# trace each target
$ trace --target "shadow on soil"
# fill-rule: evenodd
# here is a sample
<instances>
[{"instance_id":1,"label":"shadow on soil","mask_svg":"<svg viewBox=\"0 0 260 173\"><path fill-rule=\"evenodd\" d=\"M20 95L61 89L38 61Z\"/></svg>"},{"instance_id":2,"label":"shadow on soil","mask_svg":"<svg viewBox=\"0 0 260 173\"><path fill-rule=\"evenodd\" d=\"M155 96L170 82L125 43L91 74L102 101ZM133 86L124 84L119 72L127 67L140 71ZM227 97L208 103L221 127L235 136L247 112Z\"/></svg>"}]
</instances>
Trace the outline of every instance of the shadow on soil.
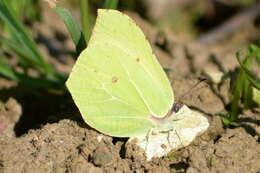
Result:
<instances>
[{"instance_id":1,"label":"shadow on soil","mask_svg":"<svg viewBox=\"0 0 260 173\"><path fill-rule=\"evenodd\" d=\"M9 89L2 89L0 92L0 96L2 100L6 100L10 97L14 97L22 106L22 114L19 119L14 128L17 137L21 136L26 133L31 129L39 129L43 125L49 123L54 123L66 118L66 119L70 119L78 121L82 121L81 116L74 116L79 115L78 111L72 100L70 96L67 92L63 91L49 91L42 89L29 89L21 86L17 86Z\"/></svg>"}]
</instances>

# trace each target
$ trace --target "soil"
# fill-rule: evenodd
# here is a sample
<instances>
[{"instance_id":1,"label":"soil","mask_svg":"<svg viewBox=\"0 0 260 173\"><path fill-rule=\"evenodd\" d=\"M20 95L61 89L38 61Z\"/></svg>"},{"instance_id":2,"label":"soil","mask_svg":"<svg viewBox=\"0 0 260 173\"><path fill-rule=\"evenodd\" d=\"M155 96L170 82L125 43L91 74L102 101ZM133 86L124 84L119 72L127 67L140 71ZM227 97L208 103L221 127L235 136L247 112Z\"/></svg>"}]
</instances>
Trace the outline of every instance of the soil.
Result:
<instances>
[{"instance_id":1,"label":"soil","mask_svg":"<svg viewBox=\"0 0 260 173\"><path fill-rule=\"evenodd\" d=\"M176 100L180 100L191 108L203 112L210 122L210 128L195 140L191 145L161 158L155 158L147 162L143 152L134 146L127 143L127 138L116 138L104 135L92 129L81 119L80 115L68 94L57 91L30 90L4 78L0 78L1 97L0 110L0 173L28 172L70 172L74 173L89 172L97 173L108 172L126 173L130 172L143 173L141 172L162 173L172 172L181 173L260 173L260 119L259 112L252 110L241 112L240 120L241 126L233 129L225 129L218 114L224 111L229 99L229 80L219 81L211 76L234 70L238 65L234 56L238 47L243 47L249 43L253 36L247 32L258 33L256 28L249 28L248 32L240 31L223 42L208 46L185 43L168 30L159 31L135 14L130 14L142 28L152 45L155 53L163 67L171 70L167 73L172 84ZM56 59L49 58L58 70L65 73L69 72L74 62L73 55L73 47L65 27L53 13L45 6L43 17L43 22L34 25L35 37L38 41L42 51L46 57L56 57ZM193 89L192 86L199 82L201 77L209 79L200 87ZM47 20L50 16L53 20Z\"/></svg>"}]
</instances>

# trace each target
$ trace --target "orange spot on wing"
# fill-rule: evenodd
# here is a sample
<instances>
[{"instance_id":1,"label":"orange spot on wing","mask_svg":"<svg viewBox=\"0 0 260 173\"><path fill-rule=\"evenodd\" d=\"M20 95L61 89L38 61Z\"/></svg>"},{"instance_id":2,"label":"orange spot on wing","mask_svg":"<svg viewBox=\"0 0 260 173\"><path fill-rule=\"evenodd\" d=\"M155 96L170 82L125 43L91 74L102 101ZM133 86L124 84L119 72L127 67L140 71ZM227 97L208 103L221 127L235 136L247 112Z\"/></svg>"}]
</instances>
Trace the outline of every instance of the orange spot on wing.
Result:
<instances>
[{"instance_id":1,"label":"orange spot on wing","mask_svg":"<svg viewBox=\"0 0 260 173\"><path fill-rule=\"evenodd\" d=\"M119 79L115 76L113 76L112 79L112 83L116 83L118 80Z\"/></svg>"}]
</instances>

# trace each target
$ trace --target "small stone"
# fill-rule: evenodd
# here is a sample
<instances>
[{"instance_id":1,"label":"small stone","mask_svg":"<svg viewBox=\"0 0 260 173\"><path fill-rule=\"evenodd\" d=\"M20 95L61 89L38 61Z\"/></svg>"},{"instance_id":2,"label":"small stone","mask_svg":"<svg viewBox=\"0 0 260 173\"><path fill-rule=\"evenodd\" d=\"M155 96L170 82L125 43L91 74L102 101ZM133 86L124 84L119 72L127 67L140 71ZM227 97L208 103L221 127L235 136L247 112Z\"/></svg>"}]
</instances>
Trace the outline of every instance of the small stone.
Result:
<instances>
[{"instance_id":1,"label":"small stone","mask_svg":"<svg viewBox=\"0 0 260 173\"><path fill-rule=\"evenodd\" d=\"M92 158L95 165L98 166L105 166L110 165L113 161L113 157L111 153L107 147L100 147L94 151L93 156Z\"/></svg>"},{"instance_id":2,"label":"small stone","mask_svg":"<svg viewBox=\"0 0 260 173\"><path fill-rule=\"evenodd\" d=\"M224 75L224 73L218 70L216 66L211 64L209 64L206 68L205 66L204 72L207 76L208 75L213 83L218 84L221 82Z\"/></svg>"}]
</instances>

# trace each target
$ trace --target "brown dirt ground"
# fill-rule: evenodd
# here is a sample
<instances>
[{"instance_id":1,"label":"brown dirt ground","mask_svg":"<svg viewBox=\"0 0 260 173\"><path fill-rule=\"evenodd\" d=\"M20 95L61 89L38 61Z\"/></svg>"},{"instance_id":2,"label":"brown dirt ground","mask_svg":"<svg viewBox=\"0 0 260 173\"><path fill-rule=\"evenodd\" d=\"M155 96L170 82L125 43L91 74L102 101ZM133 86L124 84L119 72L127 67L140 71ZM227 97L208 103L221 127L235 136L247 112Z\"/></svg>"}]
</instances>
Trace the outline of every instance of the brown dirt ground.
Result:
<instances>
[{"instance_id":1,"label":"brown dirt ground","mask_svg":"<svg viewBox=\"0 0 260 173\"><path fill-rule=\"evenodd\" d=\"M142 151L138 150L135 146L126 143L127 138L114 138L101 134L87 126L81 118L69 96L65 96L61 93L53 91L39 93L39 91L31 91L16 84L15 82L0 78L0 96L1 100L0 107L0 172L10 173L17 172L70 172L74 173L89 172L97 173L106 172L128 173L157 172L165 173L169 172L204 173L260 173L260 119L259 112L253 111L245 111L240 117L241 126L233 129L224 129L218 114L224 110L225 105L228 101L229 80L216 84L208 78L208 86L196 89L180 100L192 108L205 113L210 123L209 129L195 140L191 145L162 158L156 158L148 162L146 161ZM245 33L243 38L240 32L224 43L214 45L210 47L205 47L183 43L175 38L169 31L159 32L135 14L131 14L142 28L153 45L154 51L163 66L173 70L168 73L177 100L195 84L200 77L209 77L205 67L210 67L217 72L221 70L220 66L227 71L233 70L237 66L234 54L238 47L242 47L247 44L250 39L250 35ZM46 8L42 24L35 25L35 37L41 40L39 44L47 57L54 56L47 45L52 44L59 55L53 62L60 71L69 72L72 64L71 54L73 47L67 36L65 28L61 22L58 26L46 19L52 15L53 22L56 16ZM60 33L64 38L57 41L54 33ZM235 46L230 43L235 42ZM99 140L102 135L102 141Z\"/></svg>"}]
</instances>

